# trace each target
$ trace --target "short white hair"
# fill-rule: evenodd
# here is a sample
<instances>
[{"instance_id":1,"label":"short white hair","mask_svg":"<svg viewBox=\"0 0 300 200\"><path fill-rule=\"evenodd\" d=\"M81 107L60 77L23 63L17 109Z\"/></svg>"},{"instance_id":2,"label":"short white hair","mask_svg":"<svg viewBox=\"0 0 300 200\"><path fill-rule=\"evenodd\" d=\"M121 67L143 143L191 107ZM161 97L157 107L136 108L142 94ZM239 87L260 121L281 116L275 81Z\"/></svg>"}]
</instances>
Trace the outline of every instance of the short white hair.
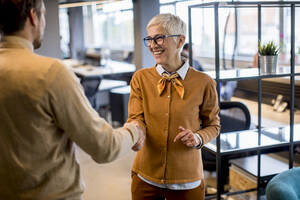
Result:
<instances>
[{"instance_id":1,"label":"short white hair","mask_svg":"<svg viewBox=\"0 0 300 200\"><path fill-rule=\"evenodd\" d=\"M186 25L184 21L177 16L170 13L166 13L168 14L159 14L153 17L150 21L147 26L147 29L155 25L159 25L161 26L166 30L167 34L178 35L182 35L186 36Z\"/></svg>"}]
</instances>

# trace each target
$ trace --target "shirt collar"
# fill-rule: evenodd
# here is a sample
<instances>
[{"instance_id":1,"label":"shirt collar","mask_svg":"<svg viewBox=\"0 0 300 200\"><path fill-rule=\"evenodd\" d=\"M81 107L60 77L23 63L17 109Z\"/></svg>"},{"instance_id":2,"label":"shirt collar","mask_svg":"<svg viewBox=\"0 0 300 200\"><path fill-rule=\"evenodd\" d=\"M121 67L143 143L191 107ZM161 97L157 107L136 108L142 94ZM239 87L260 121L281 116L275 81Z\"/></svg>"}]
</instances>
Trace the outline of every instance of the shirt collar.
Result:
<instances>
[{"instance_id":1,"label":"shirt collar","mask_svg":"<svg viewBox=\"0 0 300 200\"><path fill-rule=\"evenodd\" d=\"M184 80L186 75L189 68L188 62L185 62L182 67L181 67L176 71L182 80ZM171 74L165 70L162 65L158 64L156 66L156 70L159 74L161 77L163 73Z\"/></svg>"},{"instance_id":2,"label":"shirt collar","mask_svg":"<svg viewBox=\"0 0 300 200\"><path fill-rule=\"evenodd\" d=\"M0 43L0 48L22 48L27 49L33 52L33 44L29 41L24 38L16 36L3 36Z\"/></svg>"}]
</instances>

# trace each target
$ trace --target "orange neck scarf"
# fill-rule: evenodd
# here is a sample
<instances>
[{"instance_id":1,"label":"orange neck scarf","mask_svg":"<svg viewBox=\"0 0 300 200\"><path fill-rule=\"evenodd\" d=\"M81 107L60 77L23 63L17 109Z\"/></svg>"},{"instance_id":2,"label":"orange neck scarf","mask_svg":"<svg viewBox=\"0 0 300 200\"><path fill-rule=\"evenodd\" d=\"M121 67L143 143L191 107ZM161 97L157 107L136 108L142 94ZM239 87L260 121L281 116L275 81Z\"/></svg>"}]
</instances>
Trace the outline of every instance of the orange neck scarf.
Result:
<instances>
[{"instance_id":1,"label":"orange neck scarf","mask_svg":"<svg viewBox=\"0 0 300 200\"><path fill-rule=\"evenodd\" d=\"M184 88L183 84L179 81L178 77L179 77L178 73L175 73L171 75L164 73L163 72L162 77L159 81L157 87L159 95L161 95L163 92L166 86L167 81L172 83L172 84L175 88L181 99L183 99L184 93Z\"/></svg>"}]
</instances>

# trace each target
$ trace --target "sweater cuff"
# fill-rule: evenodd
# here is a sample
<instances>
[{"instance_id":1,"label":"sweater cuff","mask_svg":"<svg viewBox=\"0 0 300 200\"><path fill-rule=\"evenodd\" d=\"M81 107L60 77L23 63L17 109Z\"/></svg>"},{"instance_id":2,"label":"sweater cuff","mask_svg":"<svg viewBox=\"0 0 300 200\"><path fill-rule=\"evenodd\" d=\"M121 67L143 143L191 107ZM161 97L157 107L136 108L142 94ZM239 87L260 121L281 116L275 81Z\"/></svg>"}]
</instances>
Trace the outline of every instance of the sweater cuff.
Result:
<instances>
[{"instance_id":1,"label":"sweater cuff","mask_svg":"<svg viewBox=\"0 0 300 200\"><path fill-rule=\"evenodd\" d=\"M126 123L124 127L130 134L131 135L133 144L134 144L138 141L139 137L139 135L138 131L139 131L137 126L133 124L127 123Z\"/></svg>"},{"instance_id":2,"label":"sweater cuff","mask_svg":"<svg viewBox=\"0 0 300 200\"><path fill-rule=\"evenodd\" d=\"M201 136L199 134L195 133L195 134L198 138L199 140L199 144L193 148L197 149L201 149L202 147L202 142L203 144Z\"/></svg>"}]
</instances>

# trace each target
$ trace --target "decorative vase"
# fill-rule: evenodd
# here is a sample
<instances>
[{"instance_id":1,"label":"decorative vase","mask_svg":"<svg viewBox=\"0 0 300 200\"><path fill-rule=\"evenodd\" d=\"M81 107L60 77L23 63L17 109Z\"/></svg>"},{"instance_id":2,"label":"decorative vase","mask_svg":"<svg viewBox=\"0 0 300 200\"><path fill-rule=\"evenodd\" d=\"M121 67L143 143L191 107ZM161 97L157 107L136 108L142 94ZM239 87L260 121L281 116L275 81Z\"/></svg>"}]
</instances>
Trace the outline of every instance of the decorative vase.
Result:
<instances>
[{"instance_id":1,"label":"decorative vase","mask_svg":"<svg viewBox=\"0 0 300 200\"><path fill-rule=\"evenodd\" d=\"M276 56L260 56L260 70L261 74L275 74L277 70L277 65L278 55L274 55Z\"/></svg>"}]
</instances>

